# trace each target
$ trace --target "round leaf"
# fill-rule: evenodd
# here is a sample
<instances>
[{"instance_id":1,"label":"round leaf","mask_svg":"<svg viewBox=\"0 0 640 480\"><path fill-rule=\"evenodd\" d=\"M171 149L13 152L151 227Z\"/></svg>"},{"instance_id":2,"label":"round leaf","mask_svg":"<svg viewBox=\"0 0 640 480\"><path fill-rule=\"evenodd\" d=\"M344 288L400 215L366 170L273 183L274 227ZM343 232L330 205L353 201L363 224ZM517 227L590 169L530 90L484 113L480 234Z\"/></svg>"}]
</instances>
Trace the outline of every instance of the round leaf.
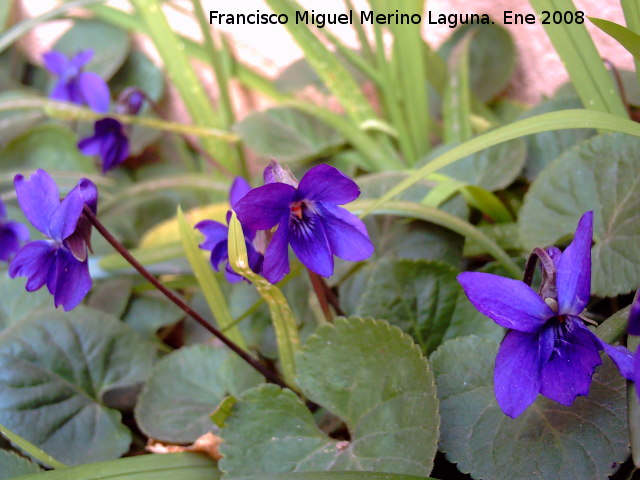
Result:
<instances>
[{"instance_id":1,"label":"round leaf","mask_svg":"<svg viewBox=\"0 0 640 480\"><path fill-rule=\"evenodd\" d=\"M214 427L210 416L226 394L238 395L261 381L261 376L245 363L224 347L216 348L205 344L181 349L162 359L155 367L141 394L135 411L136 419L142 431L151 437L175 443L191 443Z\"/></svg>"},{"instance_id":2,"label":"round leaf","mask_svg":"<svg viewBox=\"0 0 640 480\"><path fill-rule=\"evenodd\" d=\"M265 111L252 114L239 123L235 128L247 145L257 153L268 158L277 158L282 162L293 162L313 159L327 155L346 142L340 133L317 119L297 110L290 108L273 108Z\"/></svg>"},{"instance_id":3,"label":"round leaf","mask_svg":"<svg viewBox=\"0 0 640 480\"><path fill-rule=\"evenodd\" d=\"M464 337L445 343L431 357L441 402L442 430L439 447L461 471L470 473L473 477L488 480L523 480L606 479L628 455L625 382L608 358L597 370L588 397L578 397L572 406L563 406L541 396L518 418L512 419L504 415L496 403L493 390L493 369L498 343L475 337Z\"/></svg>"},{"instance_id":4,"label":"round leaf","mask_svg":"<svg viewBox=\"0 0 640 480\"><path fill-rule=\"evenodd\" d=\"M551 245L566 237L573 235L579 218L585 211L594 210L594 246L592 250L592 293L602 296L613 296L635 290L640 283L640 223L635 220L640 209L640 139L622 134L607 134L590 138L561 156L543 170L527 194L519 218L521 240L526 249Z\"/></svg>"},{"instance_id":5,"label":"round leaf","mask_svg":"<svg viewBox=\"0 0 640 480\"><path fill-rule=\"evenodd\" d=\"M82 154L77 147L78 139L72 131L56 124L50 123L38 126L26 132L9 143L2 153L2 169L12 169L39 168L56 171L70 171L88 173L97 173L93 158Z\"/></svg>"},{"instance_id":6,"label":"round leaf","mask_svg":"<svg viewBox=\"0 0 640 480\"><path fill-rule=\"evenodd\" d=\"M482 315L464 306L470 304L456 278L459 271L442 263L422 260L384 260L379 262L375 266L361 294L356 314L362 316L372 316L389 321L413 336L426 352L431 352L446 338L461 334L476 332L499 340L503 334L503 329Z\"/></svg>"},{"instance_id":7,"label":"round leaf","mask_svg":"<svg viewBox=\"0 0 640 480\"><path fill-rule=\"evenodd\" d=\"M0 423L66 464L78 464L116 458L128 450L131 437L129 430L120 423L121 413L104 406L102 399L107 391L141 382L147 375L155 358L155 349L128 327L110 315L82 306L68 313L55 310L38 311L4 331L0 337Z\"/></svg>"},{"instance_id":8,"label":"round leaf","mask_svg":"<svg viewBox=\"0 0 640 480\"><path fill-rule=\"evenodd\" d=\"M2 298L2 302L0 302L0 333L6 328L16 323L35 310L40 308L49 307L53 302L51 295L44 289L33 292L27 292L22 281L12 279L6 275L0 275L0 298Z\"/></svg>"},{"instance_id":9,"label":"round leaf","mask_svg":"<svg viewBox=\"0 0 640 480\"><path fill-rule=\"evenodd\" d=\"M234 407L223 434L221 469L231 476L260 473L264 474L295 471L352 470L379 471L427 476L432 469L438 434L438 407L432 376L428 364L410 338L385 322L371 319L343 318L322 327L311 337L297 358L298 384L307 398L325 407L344 421L350 432L350 441L340 441L330 438L316 426L313 416L293 393L268 384L246 392Z\"/></svg>"}]
</instances>

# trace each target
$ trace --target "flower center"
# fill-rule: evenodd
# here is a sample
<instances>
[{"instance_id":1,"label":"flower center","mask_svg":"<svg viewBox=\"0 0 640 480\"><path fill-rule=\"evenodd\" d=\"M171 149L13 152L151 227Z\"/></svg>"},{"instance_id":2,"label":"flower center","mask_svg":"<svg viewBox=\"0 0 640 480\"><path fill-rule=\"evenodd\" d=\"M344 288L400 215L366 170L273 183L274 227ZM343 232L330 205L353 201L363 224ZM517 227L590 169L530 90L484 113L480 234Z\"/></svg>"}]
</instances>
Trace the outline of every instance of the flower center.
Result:
<instances>
[{"instance_id":1,"label":"flower center","mask_svg":"<svg viewBox=\"0 0 640 480\"><path fill-rule=\"evenodd\" d=\"M290 210L291 214L299 219L302 219L303 215L303 210L305 206L303 201L296 201L298 202L293 202L290 207Z\"/></svg>"}]
</instances>

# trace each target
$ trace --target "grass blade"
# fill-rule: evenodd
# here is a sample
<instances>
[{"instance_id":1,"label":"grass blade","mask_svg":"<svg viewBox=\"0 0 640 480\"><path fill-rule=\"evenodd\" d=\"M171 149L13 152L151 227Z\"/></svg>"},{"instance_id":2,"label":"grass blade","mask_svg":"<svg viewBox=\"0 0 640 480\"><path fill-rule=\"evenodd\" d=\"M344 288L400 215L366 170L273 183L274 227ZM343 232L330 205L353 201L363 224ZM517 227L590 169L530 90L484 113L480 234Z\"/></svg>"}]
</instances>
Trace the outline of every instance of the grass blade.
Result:
<instances>
[{"instance_id":1,"label":"grass blade","mask_svg":"<svg viewBox=\"0 0 640 480\"><path fill-rule=\"evenodd\" d=\"M461 143L468 140L472 137L470 88L469 77L469 45L476 31L471 31L454 47L449 60L449 81L445 89L443 103L444 143Z\"/></svg>"},{"instance_id":2,"label":"grass blade","mask_svg":"<svg viewBox=\"0 0 640 480\"><path fill-rule=\"evenodd\" d=\"M589 20L598 28L613 38L619 43L630 53L636 58L640 58L640 35L621 25L604 19L589 17Z\"/></svg>"},{"instance_id":3,"label":"grass blade","mask_svg":"<svg viewBox=\"0 0 640 480\"><path fill-rule=\"evenodd\" d=\"M611 75L606 69L595 46L591 37L583 24L572 23L568 24L563 22L558 24L552 24L543 25L553 45L563 62L573 85L585 108L625 117L627 114ZM555 12L578 11L571 0L530 0L531 5L542 20L542 11Z\"/></svg>"},{"instance_id":4,"label":"grass blade","mask_svg":"<svg viewBox=\"0 0 640 480\"><path fill-rule=\"evenodd\" d=\"M581 128L591 128L603 130L621 132L640 137L640 127L637 123L617 115L589 110L577 109L572 109L535 116L512 123L476 137L452 149L441 155L414 172L383 195L362 212L361 217L364 217L391 199L430 174L469 155L503 142L528 135L548 131Z\"/></svg>"},{"instance_id":5,"label":"grass blade","mask_svg":"<svg viewBox=\"0 0 640 480\"><path fill-rule=\"evenodd\" d=\"M100 480L104 479L117 480L167 480L171 479L190 480L219 480L221 475L214 460L202 454L190 453L179 453L143 455L82 465L61 470L44 472L17 477L21 480Z\"/></svg>"},{"instance_id":6,"label":"grass blade","mask_svg":"<svg viewBox=\"0 0 640 480\"><path fill-rule=\"evenodd\" d=\"M251 281L267 304L269 308L276 336L280 360L284 377L288 385L295 385L296 370L295 365L295 354L300 348L300 342L295 317L284 295L276 286L271 284L265 279L250 269L242 227L234 211L229 225L228 252L230 264L235 271Z\"/></svg>"},{"instance_id":7,"label":"grass blade","mask_svg":"<svg viewBox=\"0 0 640 480\"><path fill-rule=\"evenodd\" d=\"M68 466L60 462L33 444L22 437L14 433L3 425L0 425L0 433L15 446L42 464L57 469L64 469Z\"/></svg>"},{"instance_id":8,"label":"grass blade","mask_svg":"<svg viewBox=\"0 0 640 480\"><path fill-rule=\"evenodd\" d=\"M634 33L640 34L640 3L636 0L621 0L621 4L624 14L627 27ZM640 84L640 59L635 58L636 76Z\"/></svg>"},{"instance_id":9,"label":"grass blade","mask_svg":"<svg viewBox=\"0 0 640 480\"><path fill-rule=\"evenodd\" d=\"M157 0L131 0L146 27L146 30L163 60L170 79L177 89L195 125L207 127L224 128L221 118L213 109L209 100L189 60L184 42L171 28L161 8L161 2ZM226 169L236 175L246 175L246 169L236 150L225 143L212 138L203 138L203 145L212 157L217 159Z\"/></svg>"},{"instance_id":10,"label":"grass blade","mask_svg":"<svg viewBox=\"0 0 640 480\"><path fill-rule=\"evenodd\" d=\"M221 329L226 329L226 335L241 348L246 350L246 343L240 331L236 328L226 328L232 324L234 320L230 313L224 296L216 279L208 259L204 256L203 251L199 249L196 233L193 228L187 221L180 207L178 207L177 214L178 225L181 239L184 251L212 313Z\"/></svg>"},{"instance_id":11,"label":"grass blade","mask_svg":"<svg viewBox=\"0 0 640 480\"><path fill-rule=\"evenodd\" d=\"M471 224L458 217L433 207L428 207L414 202L400 201L387 202L380 206L376 200L358 200L348 205L348 210L357 213L364 211L377 215L393 215L423 220L443 227L455 232L479 245L483 248L507 269L513 278L522 278L522 272L508 254L493 240Z\"/></svg>"}]
</instances>

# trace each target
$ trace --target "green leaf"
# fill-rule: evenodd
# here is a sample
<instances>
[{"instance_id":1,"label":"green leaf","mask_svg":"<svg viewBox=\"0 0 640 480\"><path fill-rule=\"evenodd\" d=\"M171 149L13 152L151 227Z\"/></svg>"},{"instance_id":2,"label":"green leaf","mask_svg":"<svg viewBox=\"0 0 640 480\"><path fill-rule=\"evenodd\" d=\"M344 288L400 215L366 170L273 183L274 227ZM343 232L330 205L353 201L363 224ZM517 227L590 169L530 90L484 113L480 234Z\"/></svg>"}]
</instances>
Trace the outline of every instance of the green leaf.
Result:
<instances>
[{"instance_id":1,"label":"green leaf","mask_svg":"<svg viewBox=\"0 0 640 480\"><path fill-rule=\"evenodd\" d=\"M511 184L521 172L526 160L526 143L522 138L509 141L483 150L458 161L441 169L441 173L467 184L478 186L490 191L495 191L505 188ZM441 154L447 147L437 150ZM435 154L431 154L430 158L434 158ZM429 163L429 159L424 163Z\"/></svg>"},{"instance_id":2,"label":"green leaf","mask_svg":"<svg viewBox=\"0 0 640 480\"><path fill-rule=\"evenodd\" d=\"M211 265L205 252L198 248L198 244L197 235L193 227L189 224L180 207L178 207L177 214L178 227L184 251L206 299L210 309L221 329L225 329L226 336L244 350L246 347L246 343L240 331L235 327L228 328L233 322L233 318L230 313L226 300L214 275Z\"/></svg>"},{"instance_id":3,"label":"green leaf","mask_svg":"<svg viewBox=\"0 0 640 480\"><path fill-rule=\"evenodd\" d=\"M245 392L234 407L223 433L221 468L228 477L297 471L344 470L367 470L426 476L432 470L438 436L438 404L429 366L409 337L384 322L370 319L342 318L322 327L310 337L298 357L298 382L306 397L326 408L345 422L350 434L350 441L340 441L330 438L317 427L312 414L292 392L273 385L265 385Z\"/></svg>"},{"instance_id":4,"label":"green leaf","mask_svg":"<svg viewBox=\"0 0 640 480\"><path fill-rule=\"evenodd\" d=\"M627 400L628 412L629 432L632 457L634 464L637 469L640 464L640 403L638 397L636 386L634 382L628 382L627 387ZM629 335L627 342L627 348L631 351L636 353L640 344L640 337Z\"/></svg>"},{"instance_id":5,"label":"green leaf","mask_svg":"<svg viewBox=\"0 0 640 480\"><path fill-rule=\"evenodd\" d=\"M583 140L597 134L593 129L566 129L539 133L525 137L527 144L527 157L524 174L532 182L546 166L567 150ZM579 108L581 104L580 99L570 85L570 92L560 92L551 98L543 101L525 112L520 118L524 119L545 113L575 108Z\"/></svg>"},{"instance_id":6,"label":"green leaf","mask_svg":"<svg viewBox=\"0 0 640 480\"><path fill-rule=\"evenodd\" d=\"M578 147L570 150L549 165L533 184L525 198L519 221L521 239L526 250L538 246L542 247L554 244L566 236L572 236L581 214L589 210L594 210L594 237L595 245L592 250L592 293L601 296L613 296L636 289L640 282L640 224L634 220L640 207L640 139L619 134L609 134L594 137L581 143Z\"/></svg>"},{"instance_id":7,"label":"green leaf","mask_svg":"<svg viewBox=\"0 0 640 480\"><path fill-rule=\"evenodd\" d=\"M551 21L543 26L556 51L562 60L573 85L582 101L583 105L587 109L610 113L622 117L628 116L612 77L605 67L598 51L584 24L575 22L567 23L563 22L557 23ZM572 0L530 0L530 4L541 19L542 11L555 12L565 12L569 11L575 14L577 10Z\"/></svg>"},{"instance_id":8,"label":"green leaf","mask_svg":"<svg viewBox=\"0 0 640 480\"><path fill-rule=\"evenodd\" d=\"M12 452L5 450L0 450L0 480L7 480L24 475L41 472L42 470L37 464Z\"/></svg>"},{"instance_id":9,"label":"green leaf","mask_svg":"<svg viewBox=\"0 0 640 480\"><path fill-rule=\"evenodd\" d=\"M124 322L139 333L147 338L154 338L159 328L177 323L186 314L172 302L158 292L152 292L152 293L134 298L131 302L123 318Z\"/></svg>"},{"instance_id":10,"label":"green leaf","mask_svg":"<svg viewBox=\"0 0 640 480\"><path fill-rule=\"evenodd\" d=\"M527 135L548 131L577 128L595 128L625 133L636 136L640 136L640 126L633 121L610 114L586 110L568 110L560 112L553 112L518 121L474 138L446 152L420 168L369 205L361 215L363 218L384 203L431 174L471 154L500 143Z\"/></svg>"},{"instance_id":11,"label":"green leaf","mask_svg":"<svg viewBox=\"0 0 640 480\"><path fill-rule=\"evenodd\" d=\"M316 118L292 108L274 108L251 114L234 127L247 145L262 157L275 158L283 162L295 162L314 159L328 155L344 144L345 140L341 134Z\"/></svg>"},{"instance_id":12,"label":"green leaf","mask_svg":"<svg viewBox=\"0 0 640 480\"><path fill-rule=\"evenodd\" d=\"M124 314L130 299L133 282L132 278L122 277L124 278L111 279L93 287L91 294L87 303L90 307L110 314L119 318Z\"/></svg>"},{"instance_id":13,"label":"green leaf","mask_svg":"<svg viewBox=\"0 0 640 480\"><path fill-rule=\"evenodd\" d=\"M233 477L233 480L436 480L429 477L408 475L392 474L385 472L370 472L345 471L341 472L292 472L272 474L267 474L253 475L238 477Z\"/></svg>"},{"instance_id":14,"label":"green leaf","mask_svg":"<svg viewBox=\"0 0 640 480\"><path fill-rule=\"evenodd\" d=\"M199 345L181 349L165 357L157 363L142 392L135 410L136 420L142 431L148 436L173 443L192 443L199 437L211 430L214 426L210 416L224 397L228 394L238 395L245 390L258 384L264 379L242 360L225 347L216 347L205 345Z\"/></svg>"},{"instance_id":15,"label":"green leaf","mask_svg":"<svg viewBox=\"0 0 640 480\"><path fill-rule=\"evenodd\" d=\"M261 296L268 305L277 341L279 357L285 379L289 385L295 385L296 366L295 361L295 353L300 349L300 343L298 330L295 317L286 299L278 287L269 283L266 279L255 273L250 269L246 247L244 233L234 211L229 222L228 247L229 263L235 272L248 279L256 288Z\"/></svg>"},{"instance_id":16,"label":"green leaf","mask_svg":"<svg viewBox=\"0 0 640 480\"><path fill-rule=\"evenodd\" d=\"M46 290L42 289L34 292L27 292L23 281L11 279L6 274L0 276L0 298L2 298L2 302L0 302L0 333L6 328L18 322L33 311L41 308L50 306L53 302L51 295Z\"/></svg>"},{"instance_id":17,"label":"green leaf","mask_svg":"<svg viewBox=\"0 0 640 480\"><path fill-rule=\"evenodd\" d=\"M470 30L459 43L455 45L449 58L449 80L445 86L442 113L444 125L443 143L460 143L472 137L470 88L469 67L469 52L471 43L477 30Z\"/></svg>"},{"instance_id":18,"label":"green leaf","mask_svg":"<svg viewBox=\"0 0 640 480\"><path fill-rule=\"evenodd\" d=\"M7 111L0 113L0 147L5 148L8 143L15 138L42 121L45 117L43 112L32 110L24 111ZM31 99L38 98L34 94L25 92L21 90L7 90L0 93L0 103L14 99L23 99L27 98Z\"/></svg>"},{"instance_id":19,"label":"green leaf","mask_svg":"<svg viewBox=\"0 0 640 480\"><path fill-rule=\"evenodd\" d=\"M205 455L185 452L181 453L143 455L83 465L62 470L52 471L20 477L20 480L102 480L107 478L111 480L150 480L169 479L192 480L219 480L220 473L216 466L215 461Z\"/></svg>"},{"instance_id":20,"label":"green leaf","mask_svg":"<svg viewBox=\"0 0 640 480\"><path fill-rule=\"evenodd\" d=\"M449 57L453 51L455 45L471 32L474 32L469 51L469 66L471 90L480 101L489 102L506 88L515 70L516 62L516 48L510 33L502 26L498 24L490 24L488 25L464 25L457 29L448 41L441 46L440 52L444 57Z\"/></svg>"},{"instance_id":21,"label":"green leaf","mask_svg":"<svg viewBox=\"0 0 640 480\"><path fill-rule=\"evenodd\" d=\"M82 306L69 313L53 310L37 312L3 332L0 338L0 423L65 463L76 464L117 457L127 451L131 440L130 431L120 423L120 413L105 407L102 398L107 391L137 383L145 379L155 358L155 348L111 315Z\"/></svg>"},{"instance_id":22,"label":"green leaf","mask_svg":"<svg viewBox=\"0 0 640 480\"><path fill-rule=\"evenodd\" d=\"M359 316L371 316L386 320L410 334L427 354L434 350L447 338L471 332L497 339L502 337L503 329L485 317L462 305L469 303L456 279L458 270L438 262L403 260L396 261L382 260L376 264L370 273L362 292L355 314Z\"/></svg>"},{"instance_id":23,"label":"green leaf","mask_svg":"<svg viewBox=\"0 0 640 480\"><path fill-rule=\"evenodd\" d=\"M425 206L411 202L398 201L388 202L383 207L378 207L379 201L358 200L349 204L348 209L353 212L369 212L376 208L373 215L395 215L410 218L419 219L442 226L467 238L472 238L477 244L481 244L497 260L505 267L514 278L522 277L520 269L513 261L506 252L499 247L495 241L469 223L440 209Z\"/></svg>"},{"instance_id":24,"label":"green leaf","mask_svg":"<svg viewBox=\"0 0 640 480\"><path fill-rule=\"evenodd\" d=\"M614 22L603 19L588 17L591 22L601 30L613 38L625 48L630 53L635 57L640 58L640 35L625 27Z\"/></svg>"},{"instance_id":25,"label":"green leaf","mask_svg":"<svg viewBox=\"0 0 640 480\"><path fill-rule=\"evenodd\" d=\"M88 173L98 172L93 159L80 153L77 147L78 138L72 131L67 128L51 123L37 126L11 141L2 152L2 162L3 169L23 170L28 168L32 169L41 168L46 170L69 171Z\"/></svg>"},{"instance_id":26,"label":"green leaf","mask_svg":"<svg viewBox=\"0 0 640 480\"><path fill-rule=\"evenodd\" d=\"M592 480L607 478L628 455L628 441L626 423L625 381L609 359L596 372L588 397L578 397L572 406L563 406L543 397L538 397L537 401L516 419L509 418L498 408L493 391L493 376L494 360L498 347L498 343L474 337L465 337L448 342L439 348L431 357L441 403L442 429L439 447L462 472L469 472L474 478L497 479L541 480L571 479Z\"/></svg>"},{"instance_id":27,"label":"green leaf","mask_svg":"<svg viewBox=\"0 0 640 480\"><path fill-rule=\"evenodd\" d=\"M14 447L27 454L42 464L49 467L56 469L66 468L67 466L57 460L22 437L13 432L4 426L0 424L0 434L8 440Z\"/></svg>"},{"instance_id":28,"label":"green leaf","mask_svg":"<svg viewBox=\"0 0 640 480\"><path fill-rule=\"evenodd\" d=\"M93 57L85 68L98 74L106 80L112 77L122 65L126 58L129 50L131 40L128 34L119 28L107 23L96 20L76 19L74 24L54 45L52 49L61 52L68 56L72 56L83 50L89 49L93 50Z\"/></svg>"},{"instance_id":29,"label":"green leaf","mask_svg":"<svg viewBox=\"0 0 640 480\"><path fill-rule=\"evenodd\" d=\"M151 61L147 55L139 51L132 51L122 66L115 75L109 82L111 90L117 95L123 90L128 87L136 87L142 90L155 102L159 102L163 95L165 88L165 84L163 72Z\"/></svg>"}]
</instances>

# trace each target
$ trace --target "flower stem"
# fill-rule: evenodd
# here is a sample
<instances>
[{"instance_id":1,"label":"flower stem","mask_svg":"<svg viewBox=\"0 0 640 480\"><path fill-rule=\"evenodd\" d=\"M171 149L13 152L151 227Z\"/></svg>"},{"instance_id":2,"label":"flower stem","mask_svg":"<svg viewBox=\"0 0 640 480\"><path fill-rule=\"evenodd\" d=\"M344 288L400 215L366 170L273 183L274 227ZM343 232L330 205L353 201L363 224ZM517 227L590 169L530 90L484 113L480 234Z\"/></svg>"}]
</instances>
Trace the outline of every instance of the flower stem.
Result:
<instances>
[{"instance_id":1,"label":"flower stem","mask_svg":"<svg viewBox=\"0 0 640 480\"><path fill-rule=\"evenodd\" d=\"M255 359L227 337L222 332L212 325L175 294L155 278L143 265L139 263L121 243L114 237L98 219L88 206L84 205L84 213L97 230L113 247L136 270L147 280L183 311L220 340L252 367L272 382L284 388L288 388L293 390L278 374L272 371Z\"/></svg>"},{"instance_id":2,"label":"flower stem","mask_svg":"<svg viewBox=\"0 0 640 480\"><path fill-rule=\"evenodd\" d=\"M326 320L330 323L333 321L333 316L330 307L330 305L338 316L345 316L345 314L341 308L337 296L333 291L325 282L322 277L307 268L307 271L311 282Z\"/></svg>"}]
</instances>

